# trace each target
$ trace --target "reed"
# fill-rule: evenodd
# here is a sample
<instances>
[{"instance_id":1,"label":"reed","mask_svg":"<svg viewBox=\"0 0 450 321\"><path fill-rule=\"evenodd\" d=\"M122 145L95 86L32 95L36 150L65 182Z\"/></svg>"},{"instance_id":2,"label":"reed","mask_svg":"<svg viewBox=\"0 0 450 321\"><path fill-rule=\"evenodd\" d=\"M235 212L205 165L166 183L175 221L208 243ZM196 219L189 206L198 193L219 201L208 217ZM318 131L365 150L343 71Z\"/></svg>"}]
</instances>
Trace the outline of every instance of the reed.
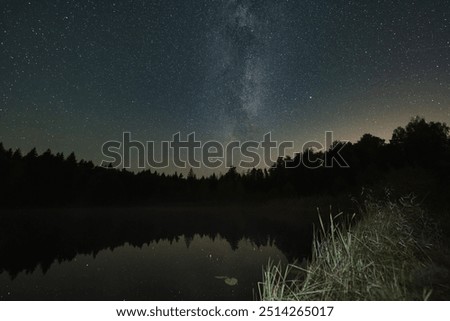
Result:
<instances>
[{"instance_id":1,"label":"reed","mask_svg":"<svg viewBox=\"0 0 450 321\"><path fill-rule=\"evenodd\" d=\"M372 200L365 203L364 208L358 218L342 219L342 214L330 218L330 222L325 225L319 213L319 226L315 231L312 248L312 255L309 261L304 264L291 264L285 267L270 261L263 271L263 281L258 285L259 299L264 300L421 300L428 300L432 292L429 280L423 277L431 269L433 264L426 252L436 245L436 227L424 216L424 211L409 198L405 198L398 202L377 202Z\"/></svg>"}]
</instances>

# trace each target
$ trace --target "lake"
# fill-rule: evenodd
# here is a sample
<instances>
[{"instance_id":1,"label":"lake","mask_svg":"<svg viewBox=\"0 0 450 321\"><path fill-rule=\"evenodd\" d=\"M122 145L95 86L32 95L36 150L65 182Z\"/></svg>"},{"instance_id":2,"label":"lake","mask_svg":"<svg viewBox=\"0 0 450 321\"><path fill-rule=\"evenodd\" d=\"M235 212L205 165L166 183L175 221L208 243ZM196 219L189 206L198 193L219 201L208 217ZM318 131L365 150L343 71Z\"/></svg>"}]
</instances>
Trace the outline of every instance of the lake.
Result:
<instances>
[{"instance_id":1,"label":"lake","mask_svg":"<svg viewBox=\"0 0 450 321\"><path fill-rule=\"evenodd\" d=\"M218 208L213 206L198 208L182 207L127 209L12 210L0 212L0 300L251 300L256 298L258 282L262 280L262 269L270 259L284 264L309 255L312 233L312 220L297 210L295 215L282 213L262 207Z\"/></svg>"}]
</instances>

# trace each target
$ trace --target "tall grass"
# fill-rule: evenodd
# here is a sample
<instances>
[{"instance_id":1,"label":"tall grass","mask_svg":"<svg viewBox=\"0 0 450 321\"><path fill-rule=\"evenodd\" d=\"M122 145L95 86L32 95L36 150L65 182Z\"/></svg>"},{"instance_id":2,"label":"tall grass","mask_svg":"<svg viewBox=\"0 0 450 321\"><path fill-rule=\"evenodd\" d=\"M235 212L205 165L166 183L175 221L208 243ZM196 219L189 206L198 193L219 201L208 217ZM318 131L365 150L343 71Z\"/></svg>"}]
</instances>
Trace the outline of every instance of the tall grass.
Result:
<instances>
[{"instance_id":1,"label":"tall grass","mask_svg":"<svg viewBox=\"0 0 450 321\"><path fill-rule=\"evenodd\" d=\"M319 214L320 226L314 236L311 259L305 265L292 264L286 267L270 262L263 272L263 280L258 287L260 299L265 300L428 300L432 292L429 280L425 277L432 268L432 263L427 254L428 249L433 248L435 241L436 229L426 218L423 211L410 200L405 198L400 202L377 202L370 200L366 203L358 219L344 220L337 217L330 217L330 224L325 224Z\"/></svg>"}]
</instances>

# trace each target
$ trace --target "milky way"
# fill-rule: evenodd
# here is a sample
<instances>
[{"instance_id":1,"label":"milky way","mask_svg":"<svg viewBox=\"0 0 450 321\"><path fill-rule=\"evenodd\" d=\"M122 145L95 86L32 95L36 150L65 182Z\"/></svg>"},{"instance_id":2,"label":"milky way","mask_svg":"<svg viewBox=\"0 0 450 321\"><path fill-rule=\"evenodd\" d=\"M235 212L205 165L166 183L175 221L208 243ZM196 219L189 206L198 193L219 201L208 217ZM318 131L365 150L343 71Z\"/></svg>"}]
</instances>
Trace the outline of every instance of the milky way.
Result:
<instances>
[{"instance_id":1,"label":"milky way","mask_svg":"<svg viewBox=\"0 0 450 321\"><path fill-rule=\"evenodd\" d=\"M26 150L36 145L41 153L46 148L67 153L73 150L81 157L97 161L101 158L100 147L105 140L120 138L123 131L130 131L137 140L166 140L179 131L185 134L195 131L202 140L260 139L264 133L271 131L275 138L301 142L322 137L325 130L333 130L337 139L355 140L367 131L388 140L395 126L404 125L412 116L421 115L430 120L450 122L450 50L449 9L446 1L336 1L329 0L277 1L200 0L196 1L154 0L26 1L6 0L1 3L0 34L0 139L6 146Z\"/></svg>"}]
</instances>

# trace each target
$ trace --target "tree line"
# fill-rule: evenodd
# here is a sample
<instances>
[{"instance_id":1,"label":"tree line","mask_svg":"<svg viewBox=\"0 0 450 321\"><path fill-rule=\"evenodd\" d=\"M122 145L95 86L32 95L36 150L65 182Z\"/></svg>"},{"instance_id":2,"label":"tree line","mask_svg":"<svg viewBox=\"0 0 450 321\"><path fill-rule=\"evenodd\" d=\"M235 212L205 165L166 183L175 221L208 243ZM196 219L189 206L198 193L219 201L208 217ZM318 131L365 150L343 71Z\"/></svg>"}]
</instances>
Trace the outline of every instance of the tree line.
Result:
<instances>
[{"instance_id":1,"label":"tree line","mask_svg":"<svg viewBox=\"0 0 450 321\"><path fill-rule=\"evenodd\" d=\"M137 173L128 170L96 166L90 161L80 160L72 153L66 157L61 153L55 154L48 150L39 155L34 148L24 156L20 150L6 149L0 142L0 207L48 207L97 205L102 206L131 205L145 205L170 202L229 201L265 200L272 198L293 198L313 195L358 193L362 187L391 187L401 190L412 190L418 193L435 193L446 196L441 199L450 199L448 184L450 180L450 145L449 126L440 122L428 122L423 118L415 117L406 126L395 129L389 142L370 134L365 134L355 143L334 142L334 148L324 151L308 149L290 156L281 157L269 168L255 168L242 173L235 167L229 168L226 174L197 177L192 169L186 177L178 173L169 175L148 169ZM311 169L308 163L332 158L337 149L349 168L337 166Z\"/></svg>"}]
</instances>

